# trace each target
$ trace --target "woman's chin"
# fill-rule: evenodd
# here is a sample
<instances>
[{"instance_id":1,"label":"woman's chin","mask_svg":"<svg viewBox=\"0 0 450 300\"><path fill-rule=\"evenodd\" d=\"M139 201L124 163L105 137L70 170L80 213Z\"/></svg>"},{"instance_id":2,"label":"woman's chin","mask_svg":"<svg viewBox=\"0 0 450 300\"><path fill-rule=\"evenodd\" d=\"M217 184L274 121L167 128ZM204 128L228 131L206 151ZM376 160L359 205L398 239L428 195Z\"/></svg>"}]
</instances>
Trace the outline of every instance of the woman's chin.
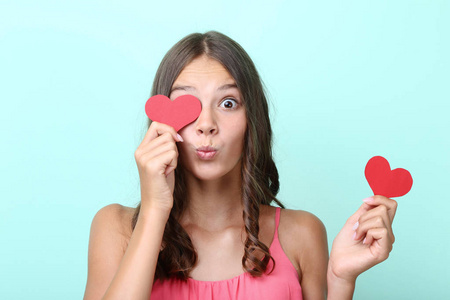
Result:
<instances>
[{"instance_id":1,"label":"woman's chin","mask_svg":"<svg viewBox=\"0 0 450 300\"><path fill-rule=\"evenodd\" d=\"M236 170L240 170L240 167L235 166L234 168L228 169L219 168L216 166L205 166L198 168L186 169L186 175L191 176L198 180L203 181L210 181L225 180L229 181L231 177L232 179L239 175L236 174Z\"/></svg>"},{"instance_id":2,"label":"woman's chin","mask_svg":"<svg viewBox=\"0 0 450 300\"><path fill-rule=\"evenodd\" d=\"M202 181L215 181L220 179L226 175L226 174L219 172L204 171L201 171L197 172L187 172L196 179Z\"/></svg>"}]
</instances>

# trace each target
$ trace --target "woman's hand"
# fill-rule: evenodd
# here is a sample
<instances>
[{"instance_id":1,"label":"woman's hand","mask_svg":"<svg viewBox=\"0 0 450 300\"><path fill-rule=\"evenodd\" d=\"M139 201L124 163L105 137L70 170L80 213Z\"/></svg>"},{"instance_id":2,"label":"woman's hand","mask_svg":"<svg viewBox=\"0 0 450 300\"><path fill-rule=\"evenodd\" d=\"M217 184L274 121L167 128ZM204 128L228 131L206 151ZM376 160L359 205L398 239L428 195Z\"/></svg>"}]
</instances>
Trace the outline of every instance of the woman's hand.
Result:
<instances>
[{"instance_id":1,"label":"woman's hand","mask_svg":"<svg viewBox=\"0 0 450 300\"><path fill-rule=\"evenodd\" d=\"M177 166L178 154L176 143L178 141L183 141L173 127L162 123L152 122L143 140L135 152L135 158L140 176L141 196L141 210L145 210L151 207L170 211L173 205L173 195L175 179L174 175L174 171Z\"/></svg>"},{"instance_id":2,"label":"woman's hand","mask_svg":"<svg viewBox=\"0 0 450 300\"><path fill-rule=\"evenodd\" d=\"M395 240L392 228L392 224L397 208L397 202L383 196L374 196L363 200L365 201L362 205L348 220L333 242L328 267L328 276L342 282L354 284L358 275L375 265L387 259L391 250Z\"/></svg>"}]
</instances>

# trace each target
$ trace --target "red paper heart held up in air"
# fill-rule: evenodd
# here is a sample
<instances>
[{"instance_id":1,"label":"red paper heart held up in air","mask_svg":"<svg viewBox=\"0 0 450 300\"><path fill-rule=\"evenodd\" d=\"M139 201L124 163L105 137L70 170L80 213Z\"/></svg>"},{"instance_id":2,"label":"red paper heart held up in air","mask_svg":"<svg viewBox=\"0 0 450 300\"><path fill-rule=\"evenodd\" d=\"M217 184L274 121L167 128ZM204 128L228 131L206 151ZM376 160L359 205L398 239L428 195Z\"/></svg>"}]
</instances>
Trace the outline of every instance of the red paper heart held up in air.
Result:
<instances>
[{"instance_id":1,"label":"red paper heart held up in air","mask_svg":"<svg viewBox=\"0 0 450 300\"><path fill-rule=\"evenodd\" d=\"M145 105L145 111L150 120L170 125L177 131L197 119L201 111L201 103L199 99L191 95L183 95L177 98L172 101L167 97L163 95L155 95L148 99Z\"/></svg>"},{"instance_id":2,"label":"red paper heart held up in air","mask_svg":"<svg viewBox=\"0 0 450 300\"><path fill-rule=\"evenodd\" d=\"M408 193L412 187L413 181L410 172L402 168L391 170L389 163L384 157L376 156L370 159L367 164L365 170L365 176L369 184L375 195L382 195L389 198L402 196Z\"/></svg>"}]
</instances>

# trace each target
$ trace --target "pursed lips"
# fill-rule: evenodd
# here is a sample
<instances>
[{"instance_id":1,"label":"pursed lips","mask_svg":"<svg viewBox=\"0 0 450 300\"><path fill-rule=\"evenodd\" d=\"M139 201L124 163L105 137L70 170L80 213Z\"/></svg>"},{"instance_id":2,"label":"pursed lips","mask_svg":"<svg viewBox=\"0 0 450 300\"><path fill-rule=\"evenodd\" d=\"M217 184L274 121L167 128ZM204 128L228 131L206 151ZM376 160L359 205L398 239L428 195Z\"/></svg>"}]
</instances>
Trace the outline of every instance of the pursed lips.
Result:
<instances>
[{"instance_id":1,"label":"pursed lips","mask_svg":"<svg viewBox=\"0 0 450 300\"><path fill-rule=\"evenodd\" d=\"M205 160L209 160L213 158L216 154L218 149L211 146L201 146L195 149L198 157L201 159Z\"/></svg>"}]
</instances>

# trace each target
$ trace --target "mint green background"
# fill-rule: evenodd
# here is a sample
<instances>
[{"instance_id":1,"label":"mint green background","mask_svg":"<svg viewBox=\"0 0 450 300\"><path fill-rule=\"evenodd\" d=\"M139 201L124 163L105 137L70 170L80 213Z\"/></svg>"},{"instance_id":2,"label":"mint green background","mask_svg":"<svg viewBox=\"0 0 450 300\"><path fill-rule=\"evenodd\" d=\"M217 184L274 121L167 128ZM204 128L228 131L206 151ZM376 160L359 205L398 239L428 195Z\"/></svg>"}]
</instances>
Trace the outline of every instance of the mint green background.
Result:
<instances>
[{"instance_id":1,"label":"mint green background","mask_svg":"<svg viewBox=\"0 0 450 300\"><path fill-rule=\"evenodd\" d=\"M264 79L272 102L271 112L275 134L275 154L281 177L280 199L290 208L307 210L317 215L327 225L329 245L345 221L371 192L363 174L365 163L373 155L382 155L389 159L393 168L402 167L411 171L415 182L411 193L398 200L399 206L394 225L396 243L389 259L360 276L357 282L355 299L444 299L450 276L449 201L447 192L450 176L450 95L449 88L450 18L449 1L354 1L246 1L198 2L103 1L0 1L0 74L1 124L0 299L82 299L87 273L87 252L90 224L94 215L101 207L115 202L131 206L139 201L139 179L133 155L146 129L144 108L156 69L165 52L178 40L191 32L216 29L235 39L249 52Z\"/></svg>"}]
</instances>

